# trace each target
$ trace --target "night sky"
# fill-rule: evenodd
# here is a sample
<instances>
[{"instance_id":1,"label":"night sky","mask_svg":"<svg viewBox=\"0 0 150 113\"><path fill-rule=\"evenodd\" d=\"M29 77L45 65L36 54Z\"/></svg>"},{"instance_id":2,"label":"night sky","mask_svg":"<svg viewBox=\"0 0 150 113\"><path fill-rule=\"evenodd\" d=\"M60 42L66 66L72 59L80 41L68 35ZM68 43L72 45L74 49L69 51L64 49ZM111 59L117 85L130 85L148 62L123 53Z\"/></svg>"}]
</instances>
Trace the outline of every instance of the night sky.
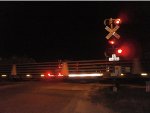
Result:
<instances>
[{"instance_id":1,"label":"night sky","mask_svg":"<svg viewBox=\"0 0 150 113\"><path fill-rule=\"evenodd\" d=\"M129 2L131 1L121 2L123 1L118 2L108 1L104 2L100 1L94 2L82 2L78 1L72 2L63 2L65 1L57 2L48 1L46 2L42 2L38 1L34 2L22 2L24 1L16 2L2 2L1 0L0 5L0 57L5 58L16 56L20 57L24 56L32 58L38 61L49 61L62 59L73 60L101 59L105 59L104 52L107 45L107 41L105 37L108 33L105 29L104 20L111 17L114 18L122 18L122 23L117 33L121 35L120 41L134 41L142 46L142 44L146 45L150 39L150 2Z\"/></svg>"}]
</instances>

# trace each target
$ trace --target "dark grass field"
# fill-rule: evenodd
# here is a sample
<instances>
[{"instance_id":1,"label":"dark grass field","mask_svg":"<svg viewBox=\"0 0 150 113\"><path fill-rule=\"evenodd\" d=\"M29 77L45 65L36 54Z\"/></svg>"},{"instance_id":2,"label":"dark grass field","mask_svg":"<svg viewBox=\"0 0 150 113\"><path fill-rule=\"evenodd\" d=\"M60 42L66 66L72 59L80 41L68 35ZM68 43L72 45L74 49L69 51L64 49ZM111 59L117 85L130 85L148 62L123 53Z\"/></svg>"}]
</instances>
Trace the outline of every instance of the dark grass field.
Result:
<instances>
[{"instance_id":1,"label":"dark grass field","mask_svg":"<svg viewBox=\"0 0 150 113\"><path fill-rule=\"evenodd\" d=\"M150 113L150 92L146 92L145 86L133 85L121 85L118 90L117 92L113 92L113 86L101 87L95 91L93 92L89 95L91 100L93 103L97 103L102 104L111 109L116 113Z\"/></svg>"}]
</instances>

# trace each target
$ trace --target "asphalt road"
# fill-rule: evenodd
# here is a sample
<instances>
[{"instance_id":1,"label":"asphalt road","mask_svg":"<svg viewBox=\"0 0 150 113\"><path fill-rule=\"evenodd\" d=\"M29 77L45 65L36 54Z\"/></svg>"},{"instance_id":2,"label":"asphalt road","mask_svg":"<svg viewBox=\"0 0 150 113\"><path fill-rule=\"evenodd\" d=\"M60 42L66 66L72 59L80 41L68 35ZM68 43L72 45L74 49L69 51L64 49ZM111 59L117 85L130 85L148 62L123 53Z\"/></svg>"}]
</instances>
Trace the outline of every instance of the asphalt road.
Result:
<instances>
[{"instance_id":1,"label":"asphalt road","mask_svg":"<svg viewBox=\"0 0 150 113\"><path fill-rule=\"evenodd\" d=\"M112 111L101 104L95 104L90 100L89 93L96 90L96 89L100 87L100 83L73 83L53 82L36 82L31 81L33 82L21 82L10 84L9 83L0 86L0 113L113 113Z\"/></svg>"}]
</instances>

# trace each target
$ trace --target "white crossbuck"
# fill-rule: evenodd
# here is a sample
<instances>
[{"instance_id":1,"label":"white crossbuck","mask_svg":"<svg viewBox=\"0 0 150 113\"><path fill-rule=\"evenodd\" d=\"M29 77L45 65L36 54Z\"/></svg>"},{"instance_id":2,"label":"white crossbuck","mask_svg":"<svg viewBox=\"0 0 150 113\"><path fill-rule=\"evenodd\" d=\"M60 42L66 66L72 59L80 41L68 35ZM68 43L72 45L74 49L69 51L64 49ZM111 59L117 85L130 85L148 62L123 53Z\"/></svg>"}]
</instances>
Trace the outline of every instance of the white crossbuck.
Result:
<instances>
[{"instance_id":1,"label":"white crossbuck","mask_svg":"<svg viewBox=\"0 0 150 113\"><path fill-rule=\"evenodd\" d=\"M105 28L109 33L106 37L106 39L109 39L113 34L118 40L120 37L120 35L115 32L119 29L119 26L117 25L112 29L107 26Z\"/></svg>"}]
</instances>

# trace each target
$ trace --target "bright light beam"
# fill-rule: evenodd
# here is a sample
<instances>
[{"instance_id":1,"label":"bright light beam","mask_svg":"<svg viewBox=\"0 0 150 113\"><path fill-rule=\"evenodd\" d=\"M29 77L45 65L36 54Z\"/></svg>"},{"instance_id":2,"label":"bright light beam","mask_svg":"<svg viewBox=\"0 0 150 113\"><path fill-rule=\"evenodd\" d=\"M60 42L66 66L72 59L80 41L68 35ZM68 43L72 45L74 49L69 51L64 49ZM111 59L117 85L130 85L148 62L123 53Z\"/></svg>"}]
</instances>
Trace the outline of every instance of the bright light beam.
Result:
<instances>
[{"instance_id":1,"label":"bright light beam","mask_svg":"<svg viewBox=\"0 0 150 113\"><path fill-rule=\"evenodd\" d=\"M42 74L41 73L41 77L44 77L46 75Z\"/></svg>"},{"instance_id":2,"label":"bright light beam","mask_svg":"<svg viewBox=\"0 0 150 113\"><path fill-rule=\"evenodd\" d=\"M141 73L141 76L147 76L149 74L145 73Z\"/></svg>"},{"instance_id":3,"label":"bright light beam","mask_svg":"<svg viewBox=\"0 0 150 113\"><path fill-rule=\"evenodd\" d=\"M28 75L25 76L30 77L29 73Z\"/></svg>"},{"instance_id":4,"label":"bright light beam","mask_svg":"<svg viewBox=\"0 0 150 113\"><path fill-rule=\"evenodd\" d=\"M67 76L72 77L90 77L103 76L103 73L93 73L91 74L70 74Z\"/></svg>"},{"instance_id":5,"label":"bright light beam","mask_svg":"<svg viewBox=\"0 0 150 113\"><path fill-rule=\"evenodd\" d=\"M6 77L8 75L1 75L2 77Z\"/></svg>"}]
</instances>

